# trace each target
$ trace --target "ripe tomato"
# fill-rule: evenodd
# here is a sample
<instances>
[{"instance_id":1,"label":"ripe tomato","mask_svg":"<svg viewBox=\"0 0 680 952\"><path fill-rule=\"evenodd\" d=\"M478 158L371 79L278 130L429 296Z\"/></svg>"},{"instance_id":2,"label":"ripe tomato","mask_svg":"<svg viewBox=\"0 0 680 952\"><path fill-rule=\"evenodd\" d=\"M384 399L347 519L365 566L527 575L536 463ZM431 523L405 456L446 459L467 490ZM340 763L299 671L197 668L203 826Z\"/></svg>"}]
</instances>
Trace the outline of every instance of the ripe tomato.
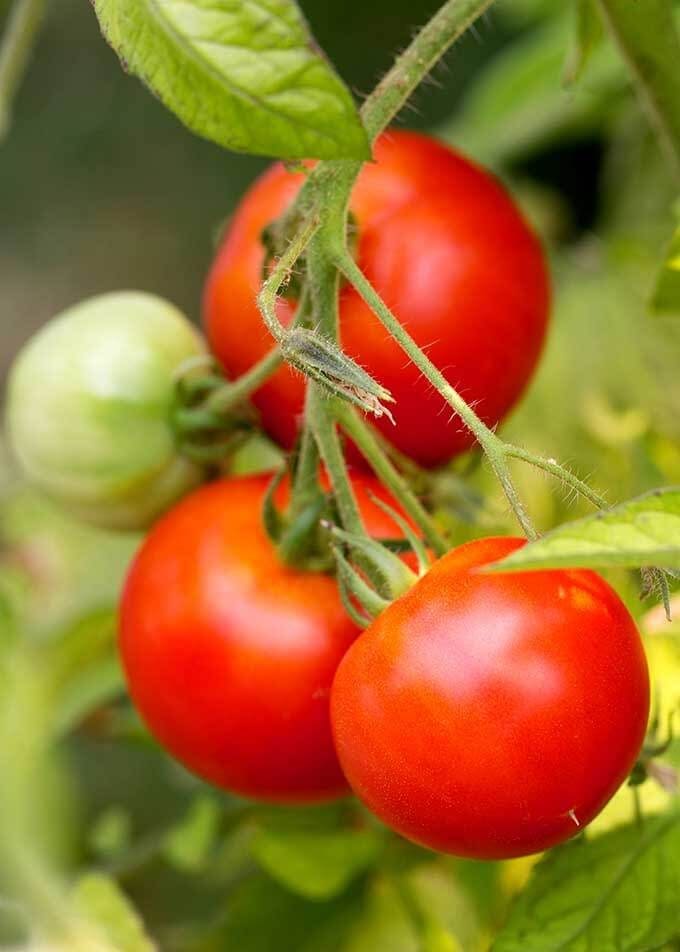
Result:
<instances>
[{"instance_id":1,"label":"ripe tomato","mask_svg":"<svg viewBox=\"0 0 680 952\"><path fill-rule=\"evenodd\" d=\"M169 418L175 395L175 373L185 360L204 353L204 344L195 329L173 305L151 294L126 291L100 295L82 302L59 315L31 339L15 360L9 377L7 411L8 431L12 448L28 479L75 515L96 525L111 528L142 529L202 478L200 469L178 454Z\"/></svg>"},{"instance_id":2,"label":"ripe tomato","mask_svg":"<svg viewBox=\"0 0 680 952\"><path fill-rule=\"evenodd\" d=\"M405 836L434 849L481 859L508 858L544 850L576 834L600 811L629 773L643 742L649 710L649 684L645 655L634 622L615 592L595 573L582 570L537 571L503 575L483 574L478 568L499 559L523 543L518 539L490 538L468 543L439 560L412 589L386 609L351 647L339 668L332 688L331 711L336 746L343 770L356 793L380 818Z\"/></svg>"},{"instance_id":3,"label":"ripe tomato","mask_svg":"<svg viewBox=\"0 0 680 952\"><path fill-rule=\"evenodd\" d=\"M320 801L348 793L334 750L329 719L329 692L337 665L359 631L344 611L333 577L296 570L281 563L261 524L261 509L269 478L255 475L211 483L186 498L154 526L132 565L121 600L120 647L131 695L144 719L161 744L192 771L216 785L244 795L282 802ZM377 537L395 537L401 534L391 518L372 501L371 493L388 502L390 498L375 479L358 475L353 482L368 531Z\"/></svg>"},{"instance_id":4,"label":"ripe tomato","mask_svg":"<svg viewBox=\"0 0 680 952\"><path fill-rule=\"evenodd\" d=\"M351 209L358 227L358 263L420 346L490 426L498 423L520 397L535 367L544 340L549 302L548 274L538 241L501 185L484 170L442 144L421 134L390 130L378 140L374 163L364 166L352 194ZM301 186L303 175L290 173L277 163L254 184L239 207L209 274L204 295L204 317L210 345L230 375L243 374L273 346L256 306L264 259L261 231L288 206ZM340 293L341 337L345 349L394 394L396 428L384 418L375 424L397 448L424 466L436 466L468 448L474 440L385 330L353 288L345 286ZM287 448L293 444L303 404L303 378L284 366L253 397L268 433ZM291 320L295 303L282 300L279 313L284 324Z\"/></svg>"}]
</instances>

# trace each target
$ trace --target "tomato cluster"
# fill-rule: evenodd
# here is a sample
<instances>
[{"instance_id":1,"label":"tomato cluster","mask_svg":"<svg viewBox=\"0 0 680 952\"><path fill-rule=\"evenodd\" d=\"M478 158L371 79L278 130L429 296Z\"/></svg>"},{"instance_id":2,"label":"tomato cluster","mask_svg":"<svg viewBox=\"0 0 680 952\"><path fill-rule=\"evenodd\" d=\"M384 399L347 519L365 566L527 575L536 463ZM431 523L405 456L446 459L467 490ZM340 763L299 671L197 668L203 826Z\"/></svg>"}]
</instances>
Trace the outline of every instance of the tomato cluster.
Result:
<instances>
[{"instance_id":1,"label":"tomato cluster","mask_svg":"<svg viewBox=\"0 0 680 952\"><path fill-rule=\"evenodd\" d=\"M432 848L478 858L508 857L543 850L575 834L596 815L632 769L644 738L649 708L648 674L639 635L624 604L600 576L585 570L498 574L485 569L521 544L521 540L492 538L466 544L438 560L360 634L332 574L287 562L262 522L265 503L286 508L292 491L285 479L269 499L270 474L219 478L194 489L209 473L187 458L176 433L178 376L207 353L198 334L172 306L149 295L126 293L91 299L59 317L28 344L9 378L8 429L17 457L34 483L85 519L106 527L151 528L129 571L120 610L120 649L132 699L158 741L191 770L220 788L276 802L305 803L354 794L400 834ZM350 199L358 263L410 334L490 427L501 421L524 391L536 364L545 335L549 297L547 271L539 244L508 195L488 173L440 143L415 133L389 132L376 143L375 162L363 168ZM268 259L262 232L295 198L304 177L275 164L246 194L220 247L205 287L205 320L210 347L231 377L248 371L272 347L257 310L256 296ZM340 288L341 343L395 396L395 424L375 423L402 454L424 467L438 466L470 447L472 441L351 286ZM295 444L303 406L304 380L283 366L253 395L264 430L288 450ZM374 477L358 470L350 478L367 534L377 540L403 541L404 523L397 504ZM280 320L290 322L295 301L279 301ZM330 488L321 470L318 497Z\"/></svg>"}]
</instances>

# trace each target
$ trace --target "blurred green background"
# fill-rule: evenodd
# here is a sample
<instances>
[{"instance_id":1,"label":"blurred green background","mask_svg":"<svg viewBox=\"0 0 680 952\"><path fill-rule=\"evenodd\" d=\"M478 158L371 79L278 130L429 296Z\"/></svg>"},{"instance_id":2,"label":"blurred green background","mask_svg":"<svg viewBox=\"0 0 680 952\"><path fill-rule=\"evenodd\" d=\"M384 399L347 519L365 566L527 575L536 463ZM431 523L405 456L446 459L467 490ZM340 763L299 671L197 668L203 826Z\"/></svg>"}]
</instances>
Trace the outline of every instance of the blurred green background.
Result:
<instances>
[{"instance_id":1,"label":"blurred green background","mask_svg":"<svg viewBox=\"0 0 680 952\"><path fill-rule=\"evenodd\" d=\"M505 916L510 897L525 879L528 863L476 864L442 859L392 839L353 805L310 811L268 810L207 790L152 746L125 702L113 645L115 599L127 561L138 539L101 533L77 525L25 488L3 454L0 476L0 948L28 942L33 927L56 937L52 949L149 950L152 939L163 952L265 952L451 952L484 949ZM672 227L675 192L613 48L601 39L572 84L574 14L571 5L541 0L504 0L451 52L400 119L410 126L433 129L497 170L511 187L549 246L555 284L555 312L550 341L538 378L505 430L514 439L573 466L614 502L659 484L680 483L680 322L672 316L652 316L647 305ZM264 162L227 153L193 137L135 80L125 76L84 0L54 3L20 96L9 136L0 146L0 374L4 375L17 349L43 322L82 297L112 289L139 288L168 297L198 321L201 288L218 229ZM318 40L359 97L369 90L413 32L439 5L401 0L308 0L303 5ZM433 495L456 540L513 527L489 474L479 467L464 481L458 471L441 474ZM584 511L541 475L522 469L517 478L533 512L544 528ZM667 707L680 696L677 626L650 637L650 652ZM612 578L639 617L652 606L640 604L635 573L620 573ZM630 792L624 790L602 825L631 817ZM118 887L124 889L145 922L150 940ZM104 923L105 940L93 939L89 922ZM644 792L651 809L664 802L660 792ZM641 622L649 630L659 626L653 613Z\"/></svg>"}]
</instances>

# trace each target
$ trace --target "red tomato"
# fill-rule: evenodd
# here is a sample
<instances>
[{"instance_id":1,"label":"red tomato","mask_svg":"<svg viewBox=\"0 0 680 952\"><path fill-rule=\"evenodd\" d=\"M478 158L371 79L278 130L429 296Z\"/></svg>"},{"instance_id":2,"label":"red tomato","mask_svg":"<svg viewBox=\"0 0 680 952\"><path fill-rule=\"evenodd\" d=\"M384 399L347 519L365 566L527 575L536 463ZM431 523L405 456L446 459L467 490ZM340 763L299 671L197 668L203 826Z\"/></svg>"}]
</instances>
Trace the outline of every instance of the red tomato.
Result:
<instances>
[{"instance_id":1,"label":"red tomato","mask_svg":"<svg viewBox=\"0 0 680 952\"><path fill-rule=\"evenodd\" d=\"M154 526L133 563L124 590L121 607L120 648L132 698L154 735L181 763L215 785L249 796L284 802L320 801L347 793L347 787L334 751L329 720L329 692L336 667L358 631L343 609L334 579L327 575L299 571L282 565L261 524L261 509L269 477L255 476L214 482L189 495ZM353 482L368 531L378 537L402 535L393 520L372 502L371 493L388 502L391 498L373 478L357 476Z\"/></svg>"},{"instance_id":2,"label":"red tomato","mask_svg":"<svg viewBox=\"0 0 680 952\"><path fill-rule=\"evenodd\" d=\"M544 850L578 833L602 808L629 774L644 739L649 709L649 680L644 652L634 622L616 593L595 573L583 570L536 571L504 575L484 574L475 570L517 549L522 540L491 537L466 544L439 560L410 591L389 606L354 643L339 667L332 690L331 709L336 746L342 767L354 791L380 818L404 836L437 850L480 859L508 858Z\"/></svg>"},{"instance_id":3,"label":"red tomato","mask_svg":"<svg viewBox=\"0 0 680 952\"><path fill-rule=\"evenodd\" d=\"M549 302L548 276L540 244L501 185L484 170L437 141L416 133L391 131L381 136L375 148L375 163L364 166L352 194L351 209L358 225L358 264L422 348L489 425L498 424L520 397L535 367L545 335ZM210 345L231 377L244 373L273 346L256 306L265 253L260 238L263 228L286 208L300 188L304 176L291 174L277 163L254 184L239 207L210 272L204 294L205 322ZM385 419L374 423L397 448L424 466L436 466L472 446L473 437L411 363L354 290L346 285L340 294L341 335L344 348L394 394L396 428ZM253 397L268 433L288 448L294 441L303 405L304 380L284 366ZM285 324L292 318L294 303L282 300L279 313Z\"/></svg>"}]
</instances>

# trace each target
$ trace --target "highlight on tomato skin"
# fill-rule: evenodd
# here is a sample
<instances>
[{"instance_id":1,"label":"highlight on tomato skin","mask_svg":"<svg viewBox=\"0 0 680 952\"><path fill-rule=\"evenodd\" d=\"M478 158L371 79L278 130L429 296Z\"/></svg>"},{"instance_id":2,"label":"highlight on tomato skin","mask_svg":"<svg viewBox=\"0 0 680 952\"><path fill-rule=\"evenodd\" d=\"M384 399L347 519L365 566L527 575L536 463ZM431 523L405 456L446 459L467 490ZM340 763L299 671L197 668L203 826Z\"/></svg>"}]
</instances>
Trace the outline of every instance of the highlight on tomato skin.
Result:
<instances>
[{"instance_id":1,"label":"highlight on tomato skin","mask_svg":"<svg viewBox=\"0 0 680 952\"><path fill-rule=\"evenodd\" d=\"M355 793L377 816L403 836L436 850L478 859L510 858L542 851L577 835L601 810L629 775L642 745L649 717L650 689L646 659L636 625L615 591L596 573L584 570L558 570L494 574L478 571L523 544L523 539L489 538L467 543L440 559L414 587L384 611L351 647L340 665L332 687L332 722L339 760Z\"/></svg>"},{"instance_id":2,"label":"highlight on tomato skin","mask_svg":"<svg viewBox=\"0 0 680 952\"><path fill-rule=\"evenodd\" d=\"M261 511L270 475L221 479L190 494L152 528L130 568L121 603L119 644L130 693L141 715L160 743L190 770L218 787L254 798L283 803L313 803L345 796L350 792L334 751L329 718L329 693L337 665L359 632L344 610L335 580L329 575L285 567L262 527ZM373 500L393 501L384 488L371 476L356 474L353 485L368 532L380 538L401 536L398 525ZM281 505L290 493L287 480L276 492Z\"/></svg>"},{"instance_id":3,"label":"highlight on tomato skin","mask_svg":"<svg viewBox=\"0 0 680 952\"><path fill-rule=\"evenodd\" d=\"M526 389L539 359L547 329L550 299L548 267L538 240L503 187L490 173L440 142L419 133L391 129L380 137L375 148L375 162L364 165L352 194L350 208L358 230L356 253L359 265L411 335L489 426L494 426L507 415ZM231 377L247 372L273 345L255 304L266 256L261 233L293 201L305 178L276 163L258 179L242 199L213 263L204 288L204 322L210 346ZM432 389L353 288L346 284L340 294L340 335L343 348L395 396L395 427L385 419L373 423L405 455L427 468L441 465L473 445L472 434L455 419L441 397ZM291 448L300 426L304 395L304 380L288 367L282 367L253 396L265 429L282 447ZM287 298L279 302L279 317L285 325L291 321L296 303Z\"/></svg>"}]
</instances>

